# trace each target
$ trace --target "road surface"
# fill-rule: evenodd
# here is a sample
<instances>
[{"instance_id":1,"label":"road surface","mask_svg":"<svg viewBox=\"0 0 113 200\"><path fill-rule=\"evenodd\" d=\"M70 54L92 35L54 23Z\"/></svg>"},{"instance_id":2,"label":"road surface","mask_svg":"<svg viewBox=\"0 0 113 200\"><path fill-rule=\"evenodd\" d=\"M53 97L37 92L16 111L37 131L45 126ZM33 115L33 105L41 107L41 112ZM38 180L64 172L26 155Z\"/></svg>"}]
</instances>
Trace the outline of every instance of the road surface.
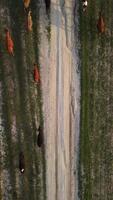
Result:
<instances>
[{"instance_id":1,"label":"road surface","mask_svg":"<svg viewBox=\"0 0 113 200\"><path fill-rule=\"evenodd\" d=\"M51 24L50 41L47 41L44 31L44 25L46 18L42 17L42 13L44 13L43 6L40 15L40 26L42 30L41 35L40 53L40 57L42 80L43 102L44 123L45 135L46 157L46 165L47 169L46 173L47 199L50 200L73 200L78 198L77 195L78 186L77 181L77 169L78 151L79 125L79 110L80 88L79 73L78 66L79 68L78 49L79 43L78 39L77 30L78 25L77 16L77 7L75 7L75 2L71 1L67 1L51 0L51 13L50 18ZM76 15L76 19L74 18L74 14ZM46 23L45 27L48 25Z\"/></svg>"}]
</instances>

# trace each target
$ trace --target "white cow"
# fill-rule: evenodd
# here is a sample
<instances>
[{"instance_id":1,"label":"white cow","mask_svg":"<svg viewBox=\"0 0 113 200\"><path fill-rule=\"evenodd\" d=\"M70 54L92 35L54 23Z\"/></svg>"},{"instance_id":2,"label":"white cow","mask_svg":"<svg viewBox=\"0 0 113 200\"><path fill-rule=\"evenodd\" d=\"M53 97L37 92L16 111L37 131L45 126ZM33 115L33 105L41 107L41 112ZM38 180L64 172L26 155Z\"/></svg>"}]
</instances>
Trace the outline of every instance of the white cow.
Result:
<instances>
[{"instance_id":1,"label":"white cow","mask_svg":"<svg viewBox=\"0 0 113 200\"><path fill-rule=\"evenodd\" d=\"M86 11L88 5L88 1L87 0L83 0L83 4L82 2L83 7L83 11Z\"/></svg>"}]
</instances>

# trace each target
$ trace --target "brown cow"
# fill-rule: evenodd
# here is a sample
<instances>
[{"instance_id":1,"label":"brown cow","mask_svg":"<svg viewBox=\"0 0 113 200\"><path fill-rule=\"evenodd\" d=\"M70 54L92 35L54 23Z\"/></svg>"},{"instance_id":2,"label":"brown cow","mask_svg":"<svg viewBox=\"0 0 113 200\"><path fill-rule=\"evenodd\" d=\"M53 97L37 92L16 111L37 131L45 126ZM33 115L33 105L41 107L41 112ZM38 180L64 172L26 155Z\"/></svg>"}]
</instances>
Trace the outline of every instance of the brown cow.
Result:
<instances>
[{"instance_id":1,"label":"brown cow","mask_svg":"<svg viewBox=\"0 0 113 200\"><path fill-rule=\"evenodd\" d=\"M24 173L25 169L25 163L24 156L23 152L20 152L19 157L19 168L21 173Z\"/></svg>"},{"instance_id":2,"label":"brown cow","mask_svg":"<svg viewBox=\"0 0 113 200\"><path fill-rule=\"evenodd\" d=\"M30 1L31 0L23 0L25 9L27 9L29 7Z\"/></svg>"},{"instance_id":3,"label":"brown cow","mask_svg":"<svg viewBox=\"0 0 113 200\"><path fill-rule=\"evenodd\" d=\"M105 31L105 22L101 12L99 14L99 18L97 24L97 28L99 32L100 33L104 33Z\"/></svg>"},{"instance_id":4,"label":"brown cow","mask_svg":"<svg viewBox=\"0 0 113 200\"><path fill-rule=\"evenodd\" d=\"M10 54L14 55L14 45L13 41L11 37L11 35L8 29L5 29L6 33L6 43L7 49L9 53Z\"/></svg>"},{"instance_id":5,"label":"brown cow","mask_svg":"<svg viewBox=\"0 0 113 200\"><path fill-rule=\"evenodd\" d=\"M33 23L32 20L31 11L28 12L27 25L28 31L32 31L32 27Z\"/></svg>"},{"instance_id":6,"label":"brown cow","mask_svg":"<svg viewBox=\"0 0 113 200\"><path fill-rule=\"evenodd\" d=\"M40 82L40 77L39 72L37 66L37 64L34 64L34 74L33 72L34 80L37 84L38 83Z\"/></svg>"}]
</instances>

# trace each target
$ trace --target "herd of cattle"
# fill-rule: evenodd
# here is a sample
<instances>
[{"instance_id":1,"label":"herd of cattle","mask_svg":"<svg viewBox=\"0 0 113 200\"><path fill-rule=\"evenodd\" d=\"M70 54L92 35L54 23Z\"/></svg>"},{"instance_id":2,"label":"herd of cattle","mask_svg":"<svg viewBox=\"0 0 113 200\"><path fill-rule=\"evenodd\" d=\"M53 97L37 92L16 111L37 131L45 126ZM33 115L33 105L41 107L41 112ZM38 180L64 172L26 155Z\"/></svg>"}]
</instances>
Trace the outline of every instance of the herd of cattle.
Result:
<instances>
[{"instance_id":1,"label":"herd of cattle","mask_svg":"<svg viewBox=\"0 0 113 200\"><path fill-rule=\"evenodd\" d=\"M32 31L32 24L33 26L31 11L29 8L30 2L30 0L23 0L25 12L26 15L27 13L27 29L28 31ZM14 56L14 43L10 32L8 28L6 30L5 28L6 40L6 46L7 50L10 55ZM19 157L19 169L21 173L24 173L25 169L25 162L24 153L22 152L20 152ZM37 131L37 144L40 148L43 144L43 130L41 126L40 125ZM33 74L34 82L37 84L41 83L40 82L40 77L38 67L36 63L33 66L34 70L33 68Z\"/></svg>"},{"instance_id":2,"label":"herd of cattle","mask_svg":"<svg viewBox=\"0 0 113 200\"><path fill-rule=\"evenodd\" d=\"M104 33L105 31L105 23L104 19L102 15L102 13L100 10L99 15L97 22L97 28L99 33ZM88 5L88 1L87 0L83 0L82 4L83 8L83 12L86 12Z\"/></svg>"},{"instance_id":3,"label":"herd of cattle","mask_svg":"<svg viewBox=\"0 0 113 200\"><path fill-rule=\"evenodd\" d=\"M31 10L29 10L30 0L23 0L25 11L26 9L27 17L27 27L28 31L32 31L32 26L33 24L32 19ZM6 41L7 49L8 53L14 56L14 43L10 33L9 29L5 29L6 35ZM100 11L99 16L97 23L97 28L100 33L104 33L105 31L105 23L101 12ZM25 164L24 153L22 152L20 152L19 157L19 168L21 173L23 173L25 170ZM41 147L43 143L43 131L41 127L39 126L38 130L37 143L38 146ZM37 84L38 83L40 82L40 78L38 69L37 64L34 64L34 69L33 74L34 80ZM87 9L88 4L87 0L83 0L83 11L85 12Z\"/></svg>"}]
</instances>

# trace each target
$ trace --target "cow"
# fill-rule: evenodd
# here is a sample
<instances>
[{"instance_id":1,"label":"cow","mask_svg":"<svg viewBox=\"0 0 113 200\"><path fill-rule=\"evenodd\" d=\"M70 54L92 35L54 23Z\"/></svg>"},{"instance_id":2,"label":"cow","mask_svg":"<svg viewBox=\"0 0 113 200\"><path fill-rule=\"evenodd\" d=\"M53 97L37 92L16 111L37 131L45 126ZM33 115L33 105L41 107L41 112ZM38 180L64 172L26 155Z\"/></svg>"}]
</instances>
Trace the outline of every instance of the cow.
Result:
<instances>
[{"instance_id":1,"label":"cow","mask_svg":"<svg viewBox=\"0 0 113 200\"><path fill-rule=\"evenodd\" d=\"M50 8L51 0L45 0L46 10L48 11Z\"/></svg>"},{"instance_id":2,"label":"cow","mask_svg":"<svg viewBox=\"0 0 113 200\"><path fill-rule=\"evenodd\" d=\"M9 54L14 55L14 45L13 41L11 37L11 35L8 29L5 29L6 33L6 43L7 49L9 53Z\"/></svg>"},{"instance_id":3,"label":"cow","mask_svg":"<svg viewBox=\"0 0 113 200\"><path fill-rule=\"evenodd\" d=\"M31 11L29 11L28 14L27 21L27 25L28 31L32 31L32 27L33 23L32 20Z\"/></svg>"},{"instance_id":4,"label":"cow","mask_svg":"<svg viewBox=\"0 0 113 200\"><path fill-rule=\"evenodd\" d=\"M97 28L99 33L104 33L105 31L105 22L101 12L100 11L99 16L97 24Z\"/></svg>"},{"instance_id":5,"label":"cow","mask_svg":"<svg viewBox=\"0 0 113 200\"><path fill-rule=\"evenodd\" d=\"M25 9L27 9L29 7L30 1L31 0L23 0Z\"/></svg>"},{"instance_id":6,"label":"cow","mask_svg":"<svg viewBox=\"0 0 113 200\"><path fill-rule=\"evenodd\" d=\"M34 64L34 81L37 83L39 83L40 79L39 70L38 72L37 64Z\"/></svg>"},{"instance_id":7,"label":"cow","mask_svg":"<svg viewBox=\"0 0 113 200\"><path fill-rule=\"evenodd\" d=\"M21 173L24 173L25 169L25 161L23 152L20 152L19 157L19 169Z\"/></svg>"},{"instance_id":8,"label":"cow","mask_svg":"<svg viewBox=\"0 0 113 200\"><path fill-rule=\"evenodd\" d=\"M43 130L41 126L39 126L38 131L37 140L37 144L40 148L43 144L43 139L44 141L43 134Z\"/></svg>"},{"instance_id":9,"label":"cow","mask_svg":"<svg viewBox=\"0 0 113 200\"><path fill-rule=\"evenodd\" d=\"M83 0L82 4L83 8L83 12L85 12L87 10L88 2L87 0Z\"/></svg>"}]
</instances>

